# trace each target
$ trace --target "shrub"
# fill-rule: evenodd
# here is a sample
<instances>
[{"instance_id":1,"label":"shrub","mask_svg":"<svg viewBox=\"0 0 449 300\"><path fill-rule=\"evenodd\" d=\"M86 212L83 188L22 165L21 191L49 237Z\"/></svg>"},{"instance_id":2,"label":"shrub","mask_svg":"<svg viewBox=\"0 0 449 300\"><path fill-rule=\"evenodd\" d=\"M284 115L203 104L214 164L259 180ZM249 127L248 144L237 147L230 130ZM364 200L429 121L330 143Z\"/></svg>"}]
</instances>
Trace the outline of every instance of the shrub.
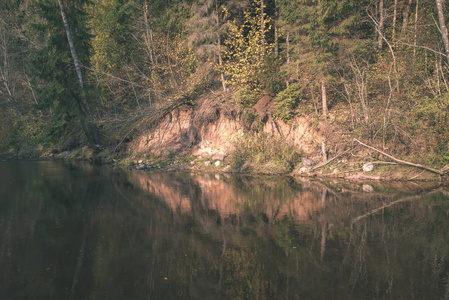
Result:
<instances>
[{"instance_id":1,"label":"shrub","mask_svg":"<svg viewBox=\"0 0 449 300\"><path fill-rule=\"evenodd\" d=\"M251 87L246 85L244 86L243 86L237 91L235 95L236 101L239 105L245 108L251 107L252 106L258 102L261 93L259 89L255 88L251 88Z\"/></svg>"},{"instance_id":2,"label":"shrub","mask_svg":"<svg viewBox=\"0 0 449 300\"><path fill-rule=\"evenodd\" d=\"M250 170L256 173L285 173L291 171L300 160L300 155L295 148L293 144L278 136L273 137L263 133L239 133L234 142L234 150L231 156L231 164L234 169L238 169L242 171L248 171Z\"/></svg>"},{"instance_id":3,"label":"shrub","mask_svg":"<svg viewBox=\"0 0 449 300\"><path fill-rule=\"evenodd\" d=\"M294 115L294 111L301 100L304 96L302 87L297 84L292 84L283 91L278 94L275 99L275 104L274 113L275 117L280 119L287 123L292 119Z\"/></svg>"}]
</instances>

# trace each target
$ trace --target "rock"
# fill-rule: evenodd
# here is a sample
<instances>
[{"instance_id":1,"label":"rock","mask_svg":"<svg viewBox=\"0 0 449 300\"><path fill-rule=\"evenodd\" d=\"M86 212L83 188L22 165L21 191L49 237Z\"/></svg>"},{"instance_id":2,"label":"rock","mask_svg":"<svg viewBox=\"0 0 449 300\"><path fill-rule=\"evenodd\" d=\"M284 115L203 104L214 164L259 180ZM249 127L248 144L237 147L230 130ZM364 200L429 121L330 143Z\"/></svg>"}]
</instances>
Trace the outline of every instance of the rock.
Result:
<instances>
[{"instance_id":1,"label":"rock","mask_svg":"<svg viewBox=\"0 0 449 300\"><path fill-rule=\"evenodd\" d=\"M174 167L170 167L172 168L169 168L165 171L170 172L175 172L177 169Z\"/></svg>"},{"instance_id":2,"label":"rock","mask_svg":"<svg viewBox=\"0 0 449 300\"><path fill-rule=\"evenodd\" d=\"M371 185L367 184L363 184L362 186L362 190L366 192L373 192L374 190L374 189Z\"/></svg>"},{"instance_id":3,"label":"rock","mask_svg":"<svg viewBox=\"0 0 449 300\"><path fill-rule=\"evenodd\" d=\"M302 158L302 162L305 167L310 167L314 165L315 164L313 160L306 158Z\"/></svg>"},{"instance_id":4,"label":"rock","mask_svg":"<svg viewBox=\"0 0 449 300\"><path fill-rule=\"evenodd\" d=\"M225 173L232 172L232 169L230 165L228 165L222 169L222 172L227 172Z\"/></svg>"},{"instance_id":5,"label":"rock","mask_svg":"<svg viewBox=\"0 0 449 300\"><path fill-rule=\"evenodd\" d=\"M310 169L306 167L301 167L299 170L300 173L306 173L310 172Z\"/></svg>"},{"instance_id":6,"label":"rock","mask_svg":"<svg viewBox=\"0 0 449 300\"><path fill-rule=\"evenodd\" d=\"M195 164L195 161L191 161L190 164L193 165Z\"/></svg>"},{"instance_id":7,"label":"rock","mask_svg":"<svg viewBox=\"0 0 449 300\"><path fill-rule=\"evenodd\" d=\"M139 165L143 163L143 160L139 160L138 163Z\"/></svg>"},{"instance_id":8,"label":"rock","mask_svg":"<svg viewBox=\"0 0 449 300\"><path fill-rule=\"evenodd\" d=\"M135 168L138 170L142 170L146 169L146 165L144 164L140 164Z\"/></svg>"},{"instance_id":9,"label":"rock","mask_svg":"<svg viewBox=\"0 0 449 300\"><path fill-rule=\"evenodd\" d=\"M375 166L371 163L367 163L362 166L362 170L365 172L369 172L373 171L374 167Z\"/></svg>"},{"instance_id":10,"label":"rock","mask_svg":"<svg viewBox=\"0 0 449 300\"><path fill-rule=\"evenodd\" d=\"M204 165L207 167L211 166L211 162L209 161L205 161Z\"/></svg>"},{"instance_id":11,"label":"rock","mask_svg":"<svg viewBox=\"0 0 449 300\"><path fill-rule=\"evenodd\" d=\"M218 166L216 167L220 166L220 160L218 160L215 162L215 166Z\"/></svg>"},{"instance_id":12,"label":"rock","mask_svg":"<svg viewBox=\"0 0 449 300\"><path fill-rule=\"evenodd\" d=\"M217 161L217 160L222 161L224 160L226 156L223 154L215 154L212 158L212 160Z\"/></svg>"}]
</instances>

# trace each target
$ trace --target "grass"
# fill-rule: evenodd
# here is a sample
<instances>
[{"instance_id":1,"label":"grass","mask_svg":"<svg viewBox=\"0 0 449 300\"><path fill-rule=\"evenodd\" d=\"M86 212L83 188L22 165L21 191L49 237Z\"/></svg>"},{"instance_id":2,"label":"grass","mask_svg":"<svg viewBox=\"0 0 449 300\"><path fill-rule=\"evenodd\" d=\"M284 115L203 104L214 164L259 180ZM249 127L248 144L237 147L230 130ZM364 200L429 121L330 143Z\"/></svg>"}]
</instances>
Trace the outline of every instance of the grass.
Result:
<instances>
[{"instance_id":1,"label":"grass","mask_svg":"<svg viewBox=\"0 0 449 300\"><path fill-rule=\"evenodd\" d=\"M240 132L234 139L234 151L230 154L231 167L242 172L265 173L273 174L274 173L286 173L291 171L300 161L301 156L297 151L294 146L280 137L275 137L262 133L244 133Z\"/></svg>"}]
</instances>

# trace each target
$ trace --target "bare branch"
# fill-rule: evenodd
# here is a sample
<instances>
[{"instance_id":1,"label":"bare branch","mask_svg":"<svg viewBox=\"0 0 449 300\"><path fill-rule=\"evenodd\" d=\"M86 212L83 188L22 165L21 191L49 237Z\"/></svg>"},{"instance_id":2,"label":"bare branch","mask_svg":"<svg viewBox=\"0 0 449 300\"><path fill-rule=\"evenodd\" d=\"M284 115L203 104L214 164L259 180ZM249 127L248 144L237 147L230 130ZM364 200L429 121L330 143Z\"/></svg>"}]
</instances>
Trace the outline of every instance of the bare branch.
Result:
<instances>
[{"instance_id":1,"label":"bare branch","mask_svg":"<svg viewBox=\"0 0 449 300\"><path fill-rule=\"evenodd\" d=\"M396 158L380 150L366 144L356 139L353 140L364 146L381 154L385 156L386 156L396 162L402 164L411 166L422 169L438 174L442 176L443 175L447 172L449 171L449 167L446 167L441 170L436 169L426 166L423 165L410 162L399 159Z\"/></svg>"}]
</instances>

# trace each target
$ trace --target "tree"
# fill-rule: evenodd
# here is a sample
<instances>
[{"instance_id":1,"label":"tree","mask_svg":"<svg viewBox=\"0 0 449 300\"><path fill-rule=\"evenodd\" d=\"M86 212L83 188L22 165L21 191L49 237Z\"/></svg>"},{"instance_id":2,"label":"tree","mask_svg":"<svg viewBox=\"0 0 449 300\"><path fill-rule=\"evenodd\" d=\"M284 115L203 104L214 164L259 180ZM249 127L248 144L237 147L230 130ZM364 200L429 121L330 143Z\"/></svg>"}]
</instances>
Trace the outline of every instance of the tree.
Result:
<instances>
[{"instance_id":1,"label":"tree","mask_svg":"<svg viewBox=\"0 0 449 300\"><path fill-rule=\"evenodd\" d=\"M70 26L68 20L62 0L58 0L59 7L63 22L64 27L69 45L70 50L78 80L80 88L80 95L76 97L81 113L81 122L86 136L89 142L93 144L98 144L99 140L97 129L93 121L92 114L89 105L87 101L83 78L81 69L78 57L73 38L71 33Z\"/></svg>"},{"instance_id":2,"label":"tree","mask_svg":"<svg viewBox=\"0 0 449 300\"><path fill-rule=\"evenodd\" d=\"M33 74L32 83L40 99L39 108L46 109L51 112L51 123L48 129L48 133L54 142L59 138L61 142L71 144L78 143L75 132L81 128L89 144L94 145L99 143L98 130L93 122L93 118L88 101L88 96L90 92L85 84L81 68L82 62L86 62L89 54L89 36L85 27L84 1L72 1L34 0L29 3L30 9L27 16L28 27L26 31L28 39L32 40L34 45L27 60L28 71Z\"/></svg>"},{"instance_id":3,"label":"tree","mask_svg":"<svg viewBox=\"0 0 449 300\"><path fill-rule=\"evenodd\" d=\"M267 40L266 36L270 29L270 18L263 13L260 1L254 1L251 9L244 12L243 21L241 25L237 23L236 19L227 21L228 31L228 35L224 43L226 47L224 51L225 62L224 63L224 73L230 78L229 82L243 92L240 96L247 99L242 99L241 104L246 105L252 105L257 99L257 94L260 93L262 86L262 75L269 66L267 59L273 52L275 46ZM249 98L245 97L248 93L253 94Z\"/></svg>"},{"instance_id":4,"label":"tree","mask_svg":"<svg viewBox=\"0 0 449 300\"><path fill-rule=\"evenodd\" d=\"M220 73L220 79L223 91L226 92L227 90L223 69L222 46L222 36L225 31L225 25L224 20L225 16L221 7L222 5L220 0L203 0L193 4L192 6L191 16L187 24L189 35L189 45L195 49L198 56L201 57L207 61L218 59L218 65L215 61L213 62Z\"/></svg>"},{"instance_id":5,"label":"tree","mask_svg":"<svg viewBox=\"0 0 449 300\"><path fill-rule=\"evenodd\" d=\"M448 32L445 21L444 8L445 0L436 0L437 9L438 13L438 17L440 28L440 30L445 50L446 56L449 63L449 43Z\"/></svg>"},{"instance_id":6,"label":"tree","mask_svg":"<svg viewBox=\"0 0 449 300\"><path fill-rule=\"evenodd\" d=\"M322 112L326 117L329 103L329 86L334 80L341 67L338 63L349 48L356 48L353 39L360 38L358 47L363 47L365 43L363 39L366 34L361 21L365 12L366 1L355 1L351 0L337 1L326 0L316 1L297 0L293 1L278 0L280 24L286 36L286 62L283 67L290 82L299 82L306 87L310 98L315 99L321 97Z\"/></svg>"}]
</instances>

